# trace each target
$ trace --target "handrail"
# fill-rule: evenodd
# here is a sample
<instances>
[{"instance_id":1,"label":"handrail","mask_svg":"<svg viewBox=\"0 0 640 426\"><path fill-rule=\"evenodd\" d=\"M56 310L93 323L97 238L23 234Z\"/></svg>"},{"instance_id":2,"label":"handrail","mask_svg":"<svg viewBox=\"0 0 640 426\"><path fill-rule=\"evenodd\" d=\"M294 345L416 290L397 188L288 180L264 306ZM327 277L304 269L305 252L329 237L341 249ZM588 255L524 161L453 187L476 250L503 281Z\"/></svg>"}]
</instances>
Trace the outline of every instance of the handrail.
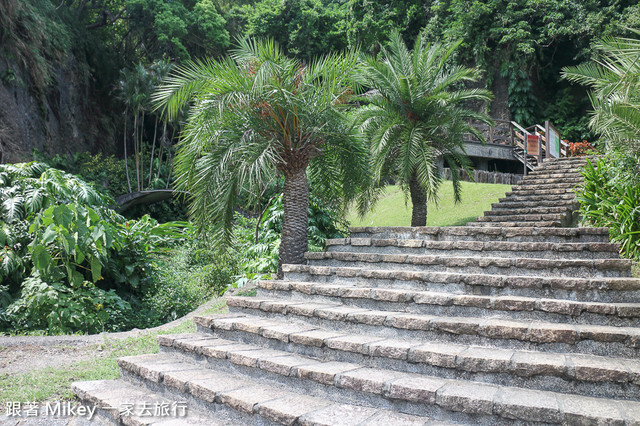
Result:
<instances>
[{"instance_id":1,"label":"handrail","mask_svg":"<svg viewBox=\"0 0 640 426\"><path fill-rule=\"evenodd\" d=\"M534 156L528 153L529 143L534 143L535 139L529 139L530 136L537 137L537 153L535 157L538 165L546 158L552 157L550 142L554 142L557 139L550 140L549 136L551 131L560 137L560 134L554 126L547 120L543 125L537 123L526 128L512 120L494 119L494 125L488 125L469 119L469 125L474 126L483 136L487 143L495 145L509 146L522 150L522 153L515 157L525 164L525 174L527 167L531 166L530 159L535 165ZM568 151L567 144L561 141L558 151L558 155L562 157L567 156ZM473 134L467 133L464 138L467 142L477 141Z\"/></svg>"}]
</instances>

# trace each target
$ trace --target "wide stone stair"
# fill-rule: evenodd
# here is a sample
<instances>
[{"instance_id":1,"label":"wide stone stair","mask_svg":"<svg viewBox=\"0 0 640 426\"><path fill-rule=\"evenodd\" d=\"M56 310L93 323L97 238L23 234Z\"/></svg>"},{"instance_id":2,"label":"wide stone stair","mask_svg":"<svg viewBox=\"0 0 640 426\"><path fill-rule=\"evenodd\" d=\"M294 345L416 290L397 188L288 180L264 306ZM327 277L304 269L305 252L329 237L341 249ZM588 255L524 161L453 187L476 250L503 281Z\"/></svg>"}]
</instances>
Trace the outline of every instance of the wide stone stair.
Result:
<instances>
[{"instance_id":1,"label":"wide stone stair","mask_svg":"<svg viewBox=\"0 0 640 426\"><path fill-rule=\"evenodd\" d=\"M287 424L314 425L513 424L640 424L640 279L630 278L631 261L618 258L618 246L609 242L606 228L562 228L575 220L576 205L571 189L581 181L577 171L584 159L564 159L545 162L475 223L462 227L430 227L352 228L350 238L327 240L327 252L308 253L306 265L284 265L284 280L259 281L256 297L227 296L228 314L196 317L197 333L159 336L160 353L119 359L122 376L118 381L75 382L74 389L81 401L98 406L103 417L122 424ZM189 416L124 416L117 410L123 401L156 401L187 410Z\"/></svg>"}]
</instances>

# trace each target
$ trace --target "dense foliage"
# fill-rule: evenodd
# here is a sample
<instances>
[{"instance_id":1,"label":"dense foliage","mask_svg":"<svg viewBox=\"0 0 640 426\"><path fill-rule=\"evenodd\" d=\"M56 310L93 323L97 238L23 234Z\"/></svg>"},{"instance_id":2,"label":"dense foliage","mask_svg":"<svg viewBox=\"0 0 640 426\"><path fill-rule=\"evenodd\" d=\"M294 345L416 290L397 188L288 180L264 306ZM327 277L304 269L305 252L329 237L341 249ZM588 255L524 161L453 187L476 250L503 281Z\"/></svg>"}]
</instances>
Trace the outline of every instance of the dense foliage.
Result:
<instances>
[{"instance_id":1,"label":"dense foliage","mask_svg":"<svg viewBox=\"0 0 640 426\"><path fill-rule=\"evenodd\" d=\"M40 163L0 165L0 209L2 214L0 224L0 277L2 296L1 315L2 327L14 330L46 329L53 333L84 331L93 332L122 329L133 326L146 325L147 319L162 316L161 311L143 314L139 311L144 296L154 292L153 269L150 255L182 240L185 223L170 223L160 224L147 216L135 221L126 219L109 208L113 200L99 193L90 185L74 176Z\"/></svg>"},{"instance_id":2,"label":"dense foliage","mask_svg":"<svg viewBox=\"0 0 640 426\"><path fill-rule=\"evenodd\" d=\"M627 257L640 260L640 183L637 178L640 173L640 157L611 153L598 161L594 164L589 161L582 173L585 179L584 187L579 190L578 197L581 204L580 211L585 223L592 226L608 227L612 241L620 243L621 253Z\"/></svg>"},{"instance_id":3,"label":"dense foliage","mask_svg":"<svg viewBox=\"0 0 640 426\"><path fill-rule=\"evenodd\" d=\"M593 0L544 1L534 0L452 0L440 1L394 0L382 2L373 0L156 0L5 0L0 18L0 44L10 60L8 69L0 77L4 82L25 84L43 93L56 89L55 69L67 61L75 62L90 87L89 95L101 102L100 111L119 128L112 136L124 135L125 127L132 128L131 111L121 114L128 102L114 95L124 73L134 73L140 63L147 69L154 62L165 60L179 62L189 59L221 56L234 46L234 39L248 35L274 38L291 55L307 61L322 54L357 47L376 54L396 29L410 46L423 30L432 42L463 40L456 62L485 70L483 86L498 94L491 110L494 116L508 114L526 126L548 119L556 123L563 135L570 140L594 139L582 117L589 105L584 89L559 80L560 68L589 61L594 41L597 37L629 34L625 27L640 27L640 5L633 1ZM152 139L154 120L147 119L143 125L146 140ZM30 73L30 81L16 82L18 67ZM120 146L121 139L109 143Z\"/></svg>"},{"instance_id":4,"label":"dense foliage","mask_svg":"<svg viewBox=\"0 0 640 426\"><path fill-rule=\"evenodd\" d=\"M597 62L585 64L575 67L566 68L563 75L568 79L586 85L591 89L590 96L593 108L589 125L602 136L608 147L640 155L640 60L640 41L636 38L606 38L596 44L598 54ZM640 31L635 30L635 35L640 37Z\"/></svg>"},{"instance_id":5,"label":"dense foliage","mask_svg":"<svg viewBox=\"0 0 640 426\"><path fill-rule=\"evenodd\" d=\"M234 211L243 193L261 194L263 188L279 176L283 177L283 204L282 235L279 253L279 263L302 263L308 247L307 230L310 180L318 193L342 202L343 208L369 184L368 155L361 139L357 137L344 112L354 88L353 75L358 60L354 53L324 56L307 63L286 56L274 40L243 39L232 56L218 61L190 62L173 73L155 95L158 103L173 118L186 104L190 107L175 162L176 188L187 194L190 204L190 218L202 229L209 225L214 242L227 247L231 242Z\"/></svg>"}]
</instances>

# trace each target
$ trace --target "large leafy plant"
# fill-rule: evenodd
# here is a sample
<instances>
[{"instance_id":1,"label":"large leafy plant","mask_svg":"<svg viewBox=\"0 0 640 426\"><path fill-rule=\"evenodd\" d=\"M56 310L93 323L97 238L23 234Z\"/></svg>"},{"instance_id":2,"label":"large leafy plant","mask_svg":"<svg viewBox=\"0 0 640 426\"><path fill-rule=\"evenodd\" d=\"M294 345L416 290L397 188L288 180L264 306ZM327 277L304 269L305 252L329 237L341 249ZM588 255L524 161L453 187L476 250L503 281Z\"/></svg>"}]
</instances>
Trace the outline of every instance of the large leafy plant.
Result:
<instances>
[{"instance_id":1,"label":"large leafy plant","mask_svg":"<svg viewBox=\"0 0 640 426\"><path fill-rule=\"evenodd\" d=\"M578 199L581 203L580 212L585 223L595 226L608 227L612 241L619 243L621 252L624 256L640 260L640 185L637 180L638 166L638 158L610 154L606 157L597 161L595 166L589 159L581 174L585 177L584 186L578 190Z\"/></svg>"},{"instance_id":2,"label":"large leafy plant","mask_svg":"<svg viewBox=\"0 0 640 426\"><path fill-rule=\"evenodd\" d=\"M49 333L72 332L94 332L119 329L134 325L136 318L132 309L153 286L150 254L182 238L183 223L159 224L147 216L138 221L128 221L108 207L114 202L77 177L38 163L11 165L0 165L0 279L3 285L0 289L0 325L17 330L46 329Z\"/></svg>"}]
</instances>

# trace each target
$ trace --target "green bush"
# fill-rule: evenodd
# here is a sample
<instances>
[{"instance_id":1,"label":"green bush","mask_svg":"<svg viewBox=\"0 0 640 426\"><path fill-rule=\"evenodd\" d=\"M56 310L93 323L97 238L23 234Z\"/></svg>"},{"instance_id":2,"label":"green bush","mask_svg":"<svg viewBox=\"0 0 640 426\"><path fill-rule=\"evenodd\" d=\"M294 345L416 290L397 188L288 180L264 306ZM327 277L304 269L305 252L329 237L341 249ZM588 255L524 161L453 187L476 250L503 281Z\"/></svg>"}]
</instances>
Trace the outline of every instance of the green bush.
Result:
<instances>
[{"instance_id":1,"label":"green bush","mask_svg":"<svg viewBox=\"0 0 640 426\"><path fill-rule=\"evenodd\" d=\"M590 225L609 228L611 240L620 244L621 253L626 257L640 260L640 184L637 179L639 171L639 159L632 155L610 154L603 158L598 160L596 166L589 159L582 173L585 179L584 187L580 188L577 195L581 205L580 210L584 223Z\"/></svg>"},{"instance_id":2,"label":"green bush","mask_svg":"<svg viewBox=\"0 0 640 426\"><path fill-rule=\"evenodd\" d=\"M146 317L139 313L144 307L143 299L154 291L152 254L166 250L183 240L187 223L170 223L160 224L146 215L138 221L128 220L109 209L112 199L99 193L90 185L75 176L52 168L41 163L0 165L0 280L0 328L16 331L46 330L50 333L93 332L118 330L146 324Z\"/></svg>"}]
</instances>

